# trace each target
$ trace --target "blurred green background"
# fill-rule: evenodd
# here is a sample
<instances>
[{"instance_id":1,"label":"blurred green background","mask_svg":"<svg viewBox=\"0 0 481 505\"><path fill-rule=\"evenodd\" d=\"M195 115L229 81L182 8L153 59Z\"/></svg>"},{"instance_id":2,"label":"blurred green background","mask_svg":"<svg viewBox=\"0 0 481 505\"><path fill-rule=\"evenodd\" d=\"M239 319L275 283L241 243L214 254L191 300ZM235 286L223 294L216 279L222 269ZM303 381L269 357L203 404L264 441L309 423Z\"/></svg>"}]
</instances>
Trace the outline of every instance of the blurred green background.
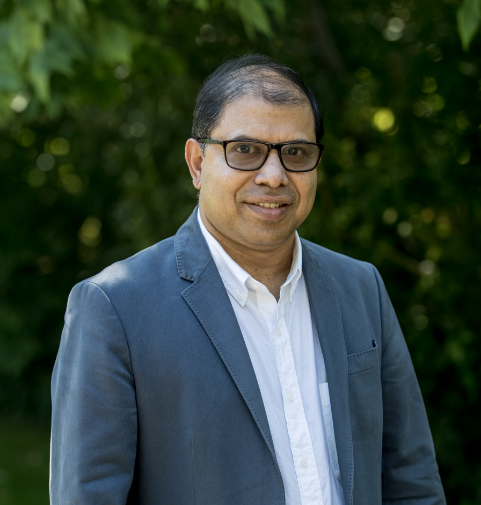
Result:
<instances>
[{"instance_id":1,"label":"blurred green background","mask_svg":"<svg viewBox=\"0 0 481 505\"><path fill-rule=\"evenodd\" d=\"M195 96L204 79L227 57L260 51L294 67L315 91L324 110L326 123L325 150L319 173L318 194L312 214L300 231L301 235L334 250L375 264L384 278L406 336L425 399L448 502L464 505L481 504L481 465L476 447L481 441L481 410L479 406L481 307L481 71L480 0L284 0L90 0L2 0L0 10L0 505L48 504L49 381L60 338L68 293L74 284L109 265L175 233L194 208L197 199L182 154L190 129Z\"/></svg>"}]
</instances>

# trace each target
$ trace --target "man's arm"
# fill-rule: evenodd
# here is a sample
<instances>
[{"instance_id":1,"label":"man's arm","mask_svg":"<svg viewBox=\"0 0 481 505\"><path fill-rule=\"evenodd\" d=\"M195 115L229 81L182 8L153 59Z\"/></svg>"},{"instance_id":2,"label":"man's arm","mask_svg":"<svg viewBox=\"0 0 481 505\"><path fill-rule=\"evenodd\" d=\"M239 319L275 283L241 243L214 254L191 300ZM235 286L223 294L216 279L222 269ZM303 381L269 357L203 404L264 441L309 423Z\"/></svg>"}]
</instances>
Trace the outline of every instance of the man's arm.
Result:
<instances>
[{"instance_id":1,"label":"man's arm","mask_svg":"<svg viewBox=\"0 0 481 505\"><path fill-rule=\"evenodd\" d=\"M51 505L91 505L95 503L106 505L125 505L132 482L136 455L137 429L137 414L133 375L128 346L120 320L104 291L94 283L86 281L75 286L69 298L62 337L52 379L52 419L50 485Z\"/></svg>"},{"instance_id":2,"label":"man's arm","mask_svg":"<svg viewBox=\"0 0 481 505\"><path fill-rule=\"evenodd\" d=\"M383 504L404 505L445 505L445 499L436 461L432 438L423 401L410 356L394 310L379 273L375 270L381 304L382 342L382 354L383 422L383 443L382 490Z\"/></svg>"}]
</instances>

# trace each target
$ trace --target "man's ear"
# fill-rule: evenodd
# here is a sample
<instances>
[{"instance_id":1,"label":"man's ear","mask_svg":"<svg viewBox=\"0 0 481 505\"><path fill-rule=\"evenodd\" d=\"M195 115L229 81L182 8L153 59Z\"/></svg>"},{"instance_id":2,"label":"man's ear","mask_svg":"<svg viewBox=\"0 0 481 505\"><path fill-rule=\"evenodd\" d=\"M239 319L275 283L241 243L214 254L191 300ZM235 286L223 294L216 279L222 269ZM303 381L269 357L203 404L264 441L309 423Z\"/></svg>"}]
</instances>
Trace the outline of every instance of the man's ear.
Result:
<instances>
[{"instance_id":1,"label":"man's ear","mask_svg":"<svg viewBox=\"0 0 481 505\"><path fill-rule=\"evenodd\" d=\"M194 187L199 190L201 189L201 178L203 155L201 147L198 141L192 138L187 140L185 148L185 157L192 179Z\"/></svg>"}]
</instances>

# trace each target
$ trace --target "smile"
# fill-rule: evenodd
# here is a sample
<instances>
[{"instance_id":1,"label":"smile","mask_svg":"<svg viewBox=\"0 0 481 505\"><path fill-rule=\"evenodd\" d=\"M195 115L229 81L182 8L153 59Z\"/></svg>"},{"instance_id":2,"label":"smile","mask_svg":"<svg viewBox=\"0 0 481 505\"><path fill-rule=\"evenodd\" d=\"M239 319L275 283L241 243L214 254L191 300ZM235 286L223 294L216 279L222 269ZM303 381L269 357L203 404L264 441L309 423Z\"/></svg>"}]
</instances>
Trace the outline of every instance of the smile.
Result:
<instances>
[{"instance_id":1,"label":"smile","mask_svg":"<svg viewBox=\"0 0 481 505\"><path fill-rule=\"evenodd\" d=\"M254 205L266 208L278 208L285 205L285 204L266 203L265 203L254 203Z\"/></svg>"}]
</instances>

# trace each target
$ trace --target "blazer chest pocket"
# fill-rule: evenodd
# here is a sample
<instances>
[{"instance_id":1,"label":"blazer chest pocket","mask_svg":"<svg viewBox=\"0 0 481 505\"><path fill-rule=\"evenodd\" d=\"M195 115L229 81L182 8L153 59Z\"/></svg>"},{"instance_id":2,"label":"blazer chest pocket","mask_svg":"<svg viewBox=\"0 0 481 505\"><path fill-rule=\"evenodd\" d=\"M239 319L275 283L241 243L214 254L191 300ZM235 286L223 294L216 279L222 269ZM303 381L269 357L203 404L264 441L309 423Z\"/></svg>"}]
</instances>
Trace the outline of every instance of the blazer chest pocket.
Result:
<instances>
[{"instance_id":1,"label":"blazer chest pocket","mask_svg":"<svg viewBox=\"0 0 481 505\"><path fill-rule=\"evenodd\" d=\"M373 342L373 348L353 354L348 355L348 374L350 375L365 371L379 366L379 353L377 344L375 340Z\"/></svg>"}]
</instances>

